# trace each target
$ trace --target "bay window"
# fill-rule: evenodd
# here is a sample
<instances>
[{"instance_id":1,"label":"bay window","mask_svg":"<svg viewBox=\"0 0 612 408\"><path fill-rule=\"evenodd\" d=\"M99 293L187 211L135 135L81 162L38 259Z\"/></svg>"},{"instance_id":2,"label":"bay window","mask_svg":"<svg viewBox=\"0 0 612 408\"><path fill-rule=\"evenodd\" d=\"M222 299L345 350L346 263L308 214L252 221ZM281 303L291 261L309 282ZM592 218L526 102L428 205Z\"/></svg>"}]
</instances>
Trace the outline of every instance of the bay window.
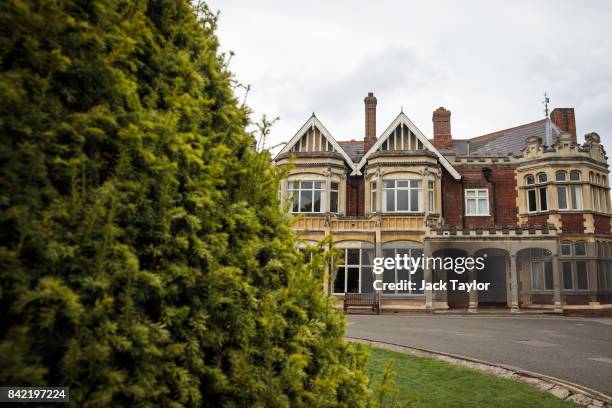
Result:
<instances>
[{"instance_id":1,"label":"bay window","mask_svg":"<svg viewBox=\"0 0 612 408\"><path fill-rule=\"evenodd\" d=\"M330 195L329 212L333 213L337 213L338 211L339 197L339 184L336 182L331 182L330 191Z\"/></svg>"},{"instance_id":2,"label":"bay window","mask_svg":"<svg viewBox=\"0 0 612 408\"><path fill-rule=\"evenodd\" d=\"M370 187L371 195L370 204L371 212L373 213L377 212L377 181L371 181L370 183Z\"/></svg>"},{"instance_id":3,"label":"bay window","mask_svg":"<svg viewBox=\"0 0 612 408\"><path fill-rule=\"evenodd\" d=\"M488 216L489 214L488 189L465 189L465 200L466 216Z\"/></svg>"},{"instance_id":4,"label":"bay window","mask_svg":"<svg viewBox=\"0 0 612 408\"><path fill-rule=\"evenodd\" d=\"M525 176L525 183L528 188L526 191L526 195L528 212L546 211L548 210L547 195L547 187L540 185L547 182L547 175L543 173L538 174L536 179L531 175ZM534 187L529 188L530 186Z\"/></svg>"},{"instance_id":5,"label":"bay window","mask_svg":"<svg viewBox=\"0 0 612 408\"><path fill-rule=\"evenodd\" d=\"M435 211L435 183L432 181L428 181L428 211L432 213L436 212Z\"/></svg>"},{"instance_id":6,"label":"bay window","mask_svg":"<svg viewBox=\"0 0 612 408\"><path fill-rule=\"evenodd\" d=\"M328 211L333 213L337 213L339 208L339 183L335 182L330 182L329 196L326 193L326 182L314 180L296 180L288 182L288 191L291 203L291 212L296 213L322 213L326 211L325 200L328 196L329 200L327 207Z\"/></svg>"},{"instance_id":7,"label":"bay window","mask_svg":"<svg viewBox=\"0 0 612 408\"><path fill-rule=\"evenodd\" d=\"M575 210L580 210L583 208L582 193L582 184L568 184L566 185L557 185L557 194L558 210L565 210L570 209ZM558 182L567 182L567 171L560 170L555 173L555 180ZM581 173L575 170L570 172L569 182L581 181Z\"/></svg>"},{"instance_id":8,"label":"bay window","mask_svg":"<svg viewBox=\"0 0 612 408\"><path fill-rule=\"evenodd\" d=\"M422 211L422 201L421 180L383 180L383 207L385 212L418 212Z\"/></svg>"}]
</instances>

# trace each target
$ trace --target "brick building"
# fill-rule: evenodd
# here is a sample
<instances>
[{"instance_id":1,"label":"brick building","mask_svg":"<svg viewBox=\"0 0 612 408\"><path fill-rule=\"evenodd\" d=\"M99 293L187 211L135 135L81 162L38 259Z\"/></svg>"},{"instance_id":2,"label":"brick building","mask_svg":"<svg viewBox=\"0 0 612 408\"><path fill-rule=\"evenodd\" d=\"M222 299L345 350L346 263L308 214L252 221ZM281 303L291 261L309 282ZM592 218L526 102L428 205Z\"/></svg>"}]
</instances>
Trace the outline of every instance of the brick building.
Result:
<instances>
[{"instance_id":1,"label":"brick building","mask_svg":"<svg viewBox=\"0 0 612 408\"><path fill-rule=\"evenodd\" d=\"M514 311L532 308L571 312L608 311L612 302L612 241L607 157L596 133L587 134L583 145L577 144L574 110L569 108L554 109L548 118L469 139L452 139L451 112L441 107L433 112L433 137L429 140L402 111L380 136L376 136L376 97L370 92L365 98L365 135L363 141L337 141L313 114L273 160L278 166L292 163L287 178L281 183L281 199L288 211L296 214L295 229L305 243L314 243L331 233L337 248L343 251L343 265L333 274L333 294L340 299L348 292L368 293L373 291L373 258L407 254L412 257L484 257L486 267L461 273L426 267L412 273L397 269L384 270L383 282L420 281L432 282L454 280L492 283L488 291L381 290L384 309L444 310L450 308L466 308L472 311L488 306L507 307Z\"/></svg>"}]
</instances>

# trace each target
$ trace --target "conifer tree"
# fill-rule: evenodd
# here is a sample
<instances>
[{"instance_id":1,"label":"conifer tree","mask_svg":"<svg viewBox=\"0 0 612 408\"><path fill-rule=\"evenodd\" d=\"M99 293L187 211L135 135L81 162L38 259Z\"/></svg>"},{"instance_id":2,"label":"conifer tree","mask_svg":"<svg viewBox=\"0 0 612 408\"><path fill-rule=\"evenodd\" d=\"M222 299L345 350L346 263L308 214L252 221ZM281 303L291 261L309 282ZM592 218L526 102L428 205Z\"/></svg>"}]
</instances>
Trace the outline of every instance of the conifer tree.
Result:
<instances>
[{"instance_id":1,"label":"conifer tree","mask_svg":"<svg viewBox=\"0 0 612 408\"><path fill-rule=\"evenodd\" d=\"M233 79L215 36L216 18L205 5L195 6L187 0L4 0L0 6L0 385L70 386L71 404L78 407L121 406L209 406L213 407L364 406L369 404L364 353L343 341L344 318L335 311L322 289L323 269L314 263L304 264L288 219L277 204L278 171L270 165L269 154L255 152L245 128L249 123L249 111L232 96Z\"/></svg>"}]
</instances>

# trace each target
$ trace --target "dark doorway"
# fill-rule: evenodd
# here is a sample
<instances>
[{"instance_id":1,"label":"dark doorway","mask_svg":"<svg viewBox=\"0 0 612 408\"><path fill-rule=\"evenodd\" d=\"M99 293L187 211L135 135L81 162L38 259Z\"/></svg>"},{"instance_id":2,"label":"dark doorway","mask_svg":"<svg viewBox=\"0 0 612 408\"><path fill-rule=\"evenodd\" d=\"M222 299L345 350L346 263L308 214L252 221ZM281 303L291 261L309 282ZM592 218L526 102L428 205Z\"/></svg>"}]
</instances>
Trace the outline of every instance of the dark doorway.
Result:
<instances>
[{"instance_id":1,"label":"dark doorway","mask_svg":"<svg viewBox=\"0 0 612 408\"><path fill-rule=\"evenodd\" d=\"M446 270L447 293L446 291L448 307L456 309L459 308L467 308L469 303L469 296L467 292L462 290L454 289L450 281L453 280L458 281L454 284L456 288L458 283L465 283L469 281L469 274L465 272L461 274L456 273L454 269ZM449 257L454 259L460 257L466 257L467 255L465 251L454 249L447 249L435 252L435 256L445 258ZM444 276L444 271L441 273L437 274L442 277Z\"/></svg>"},{"instance_id":2,"label":"dark doorway","mask_svg":"<svg viewBox=\"0 0 612 408\"><path fill-rule=\"evenodd\" d=\"M505 254L492 254L491 251L487 251L487 256L484 260L485 268L477 272L477 281L480 283L490 283L489 290L478 291L478 299L479 307L493 306L496 307L507 307L507 272L506 268L507 262L507 258Z\"/></svg>"}]
</instances>

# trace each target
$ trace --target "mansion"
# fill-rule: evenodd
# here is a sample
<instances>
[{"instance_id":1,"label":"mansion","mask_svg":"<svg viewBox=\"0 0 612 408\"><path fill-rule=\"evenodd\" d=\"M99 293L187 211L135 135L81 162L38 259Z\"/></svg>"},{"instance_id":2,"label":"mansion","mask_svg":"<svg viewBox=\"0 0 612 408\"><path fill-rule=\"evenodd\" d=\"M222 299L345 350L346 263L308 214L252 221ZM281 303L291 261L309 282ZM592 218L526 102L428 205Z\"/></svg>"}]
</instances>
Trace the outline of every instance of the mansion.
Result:
<instances>
[{"instance_id":1,"label":"mansion","mask_svg":"<svg viewBox=\"0 0 612 408\"><path fill-rule=\"evenodd\" d=\"M450 309L465 309L472 311L488 307L504 307L516 312L532 309L561 313L606 314L612 311L612 245L609 173L606 154L597 133L586 134L584 144L577 144L574 108L556 108L547 118L469 139L453 139L451 132L451 112L441 107L433 111L433 137L429 138L401 111L380 136L376 135L376 97L370 92L365 98L365 136L363 140L338 141L313 114L273 160L277 166L290 164L287 178L281 182L281 200L285 208L296 216L294 228L304 243L315 243L330 233L343 258L330 286L339 300L347 293L373 293L373 258L407 254L411 257L485 257L485 266L479 270L472 268L461 274L425 266L412 274L403 269L386 269L381 276L385 283L420 282L410 290L381 290L382 310L444 311ZM490 283L487 291L421 290L421 280L428 282L450 281Z\"/></svg>"}]
</instances>

